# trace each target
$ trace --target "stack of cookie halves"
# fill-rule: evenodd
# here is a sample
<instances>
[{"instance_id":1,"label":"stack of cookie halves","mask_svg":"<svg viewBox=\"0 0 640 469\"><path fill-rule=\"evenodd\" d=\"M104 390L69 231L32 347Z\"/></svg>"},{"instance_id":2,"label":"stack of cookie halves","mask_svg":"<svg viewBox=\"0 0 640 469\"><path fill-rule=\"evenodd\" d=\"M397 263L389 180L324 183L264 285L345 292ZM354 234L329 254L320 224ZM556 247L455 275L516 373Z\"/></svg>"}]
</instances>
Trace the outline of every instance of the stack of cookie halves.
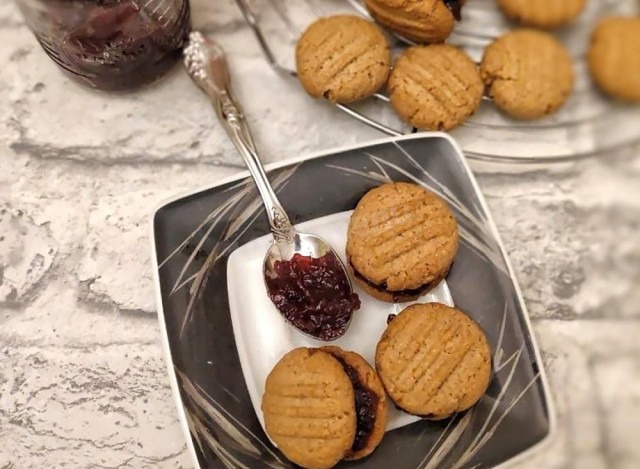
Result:
<instances>
[{"instance_id":1,"label":"stack of cookie halves","mask_svg":"<svg viewBox=\"0 0 640 469\"><path fill-rule=\"evenodd\" d=\"M477 323L458 309L438 303L409 305L395 317L391 316L375 348L375 371L361 355L332 346L316 348L296 348L280 359L267 378L262 403L266 433L288 459L305 468L320 469L332 467L342 460L358 460L369 456L383 440L387 425L387 395L398 410L433 421L443 419L474 406L487 390L491 375L491 352L485 335ZM458 248L458 227L452 212L441 198L420 186L407 183L389 183L371 190L361 199L351 217L346 252L350 271L356 282L369 294L382 302L403 302L413 300L434 288L449 272Z\"/></svg>"}]
</instances>

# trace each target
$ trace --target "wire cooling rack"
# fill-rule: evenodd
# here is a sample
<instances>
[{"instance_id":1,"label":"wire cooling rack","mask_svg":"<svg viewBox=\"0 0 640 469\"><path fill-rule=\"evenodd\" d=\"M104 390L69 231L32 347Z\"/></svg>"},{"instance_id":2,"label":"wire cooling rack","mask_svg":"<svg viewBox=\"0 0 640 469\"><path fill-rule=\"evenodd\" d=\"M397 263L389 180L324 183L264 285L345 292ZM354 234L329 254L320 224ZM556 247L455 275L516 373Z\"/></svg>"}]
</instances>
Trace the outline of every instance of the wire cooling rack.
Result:
<instances>
[{"instance_id":1,"label":"wire cooling rack","mask_svg":"<svg viewBox=\"0 0 640 469\"><path fill-rule=\"evenodd\" d=\"M529 163L534 162L560 162L594 156L640 143L640 106L630 106L617 103L599 93L592 84L586 64L586 54L590 35L598 19L603 15L637 13L636 0L589 0L586 9L576 23L555 33L565 45L574 59L576 81L573 94L563 108L555 114L536 121L520 121L510 118L496 108L490 97L485 95L479 109L467 122L450 132L459 142L467 157L480 160ZM284 77L295 77L295 44L307 26L319 17L342 13L357 14L370 18L362 0L256 0L249 6L247 0L234 0L254 33L270 65ZM458 23L447 42L464 49L479 64L485 47L494 39L514 27L499 10L494 0L467 0L463 10L463 20ZM355 105L335 105L341 110L361 122L389 135L399 135L418 131L401 121L390 106L388 97L383 90L371 98ZM389 31L395 56L412 42Z\"/></svg>"}]
</instances>

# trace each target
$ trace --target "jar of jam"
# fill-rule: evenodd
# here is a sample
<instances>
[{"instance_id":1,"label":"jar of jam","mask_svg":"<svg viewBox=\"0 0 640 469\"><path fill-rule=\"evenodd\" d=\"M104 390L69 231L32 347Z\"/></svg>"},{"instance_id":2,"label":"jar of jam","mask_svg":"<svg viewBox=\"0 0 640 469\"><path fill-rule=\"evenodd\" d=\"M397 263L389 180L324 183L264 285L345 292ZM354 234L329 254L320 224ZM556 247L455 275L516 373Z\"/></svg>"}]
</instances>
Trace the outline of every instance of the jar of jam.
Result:
<instances>
[{"instance_id":1,"label":"jar of jam","mask_svg":"<svg viewBox=\"0 0 640 469\"><path fill-rule=\"evenodd\" d=\"M16 0L28 24L45 51L59 66L66 73L77 81L95 88L106 90L130 90L152 81L167 71L178 59L190 29L190 13L188 0Z\"/></svg>"}]
</instances>

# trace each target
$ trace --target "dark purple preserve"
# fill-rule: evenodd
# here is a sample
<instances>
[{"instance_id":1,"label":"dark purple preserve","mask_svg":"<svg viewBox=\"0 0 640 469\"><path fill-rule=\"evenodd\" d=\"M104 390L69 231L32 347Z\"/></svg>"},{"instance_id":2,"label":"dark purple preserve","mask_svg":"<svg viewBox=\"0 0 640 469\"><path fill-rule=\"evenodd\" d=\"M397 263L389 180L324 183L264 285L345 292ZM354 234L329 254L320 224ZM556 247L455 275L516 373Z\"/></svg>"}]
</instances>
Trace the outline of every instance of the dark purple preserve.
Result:
<instances>
[{"instance_id":1,"label":"dark purple preserve","mask_svg":"<svg viewBox=\"0 0 640 469\"><path fill-rule=\"evenodd\" d=\"M464 3L464 0L443 0L446 6L450 9L454 16L457 21L461 21L461 10Z\"/></svg>"},{"instance_id":2,"label":"dark purple preserve","mask_svg":"<svg viewBox=\"0 0 640 469\"><path fill-rule=\"evenodd\" d=\"M375 393L368 388L361 382L357 371L338 356L334 355L342 365L352 384L354 392L356 415L356 435L351 448L352 453L358 452L366 447L370 437L375 427L376 413L378 398Z\"/></svg>"},{"instance_id":3,"label":"dark purple preserve","mask_svg":"<svg viewBox=\"0 0 640 469\"><path fill-rule=\"evenodd\" d=\"M189 0L17 0L28 24L47 53L69 76L84 84L104 90L130 90L153 80L167 71L181 57L181 49L190 29Z\"/></svg>"},{"instance_id":4,"label":"dark purple preserve","mask_svg":"<svg viewBox=\"0 0 640 469\"><path fill-rule=\"evenodd\" d=\"M269 297L290 323L300 330L321 340L330 341L338 338L345 333L354 311L360 307L360 299L352 290L348 279L340 262L332 252L318 258L296 254L290 261L276 261L274 267L275 277L267 277L266 283Z\"/></svg>"}]
</instances>

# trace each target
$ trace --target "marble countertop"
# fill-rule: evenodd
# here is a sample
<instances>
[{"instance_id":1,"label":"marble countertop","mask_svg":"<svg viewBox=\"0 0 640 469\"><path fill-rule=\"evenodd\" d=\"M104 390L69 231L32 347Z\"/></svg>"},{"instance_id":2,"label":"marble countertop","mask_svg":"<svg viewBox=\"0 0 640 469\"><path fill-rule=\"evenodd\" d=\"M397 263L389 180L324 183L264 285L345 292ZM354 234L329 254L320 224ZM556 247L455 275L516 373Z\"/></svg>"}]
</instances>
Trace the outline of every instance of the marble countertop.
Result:
<instances>
[{"instance_id":1,"label":"marble countertop","mask_svg":"<svg viewBox=\"0 0 640 469\"><path fill-rule=\"evenodd\" d=\"M50 468L192 468L168 381L155 308L149 256L148 217L160 200L181 191L202 186L240 171L243 165L214 119L210 105L178 66L165 80L140 93L114 96L91 92L66 79L40 49L11 2L0 3L0 189L0 469ZM539 341L557 407L559 430L550 447L518 465L522 468L638 468L640 460L640 147L576 163L545 167L474 166L518 278ZM267 162L381 136L322 103L317 103L271 71L231 1L193 1L195 25L219 40L229 52L240 96Z\"/></svg>"}]
</instances>

